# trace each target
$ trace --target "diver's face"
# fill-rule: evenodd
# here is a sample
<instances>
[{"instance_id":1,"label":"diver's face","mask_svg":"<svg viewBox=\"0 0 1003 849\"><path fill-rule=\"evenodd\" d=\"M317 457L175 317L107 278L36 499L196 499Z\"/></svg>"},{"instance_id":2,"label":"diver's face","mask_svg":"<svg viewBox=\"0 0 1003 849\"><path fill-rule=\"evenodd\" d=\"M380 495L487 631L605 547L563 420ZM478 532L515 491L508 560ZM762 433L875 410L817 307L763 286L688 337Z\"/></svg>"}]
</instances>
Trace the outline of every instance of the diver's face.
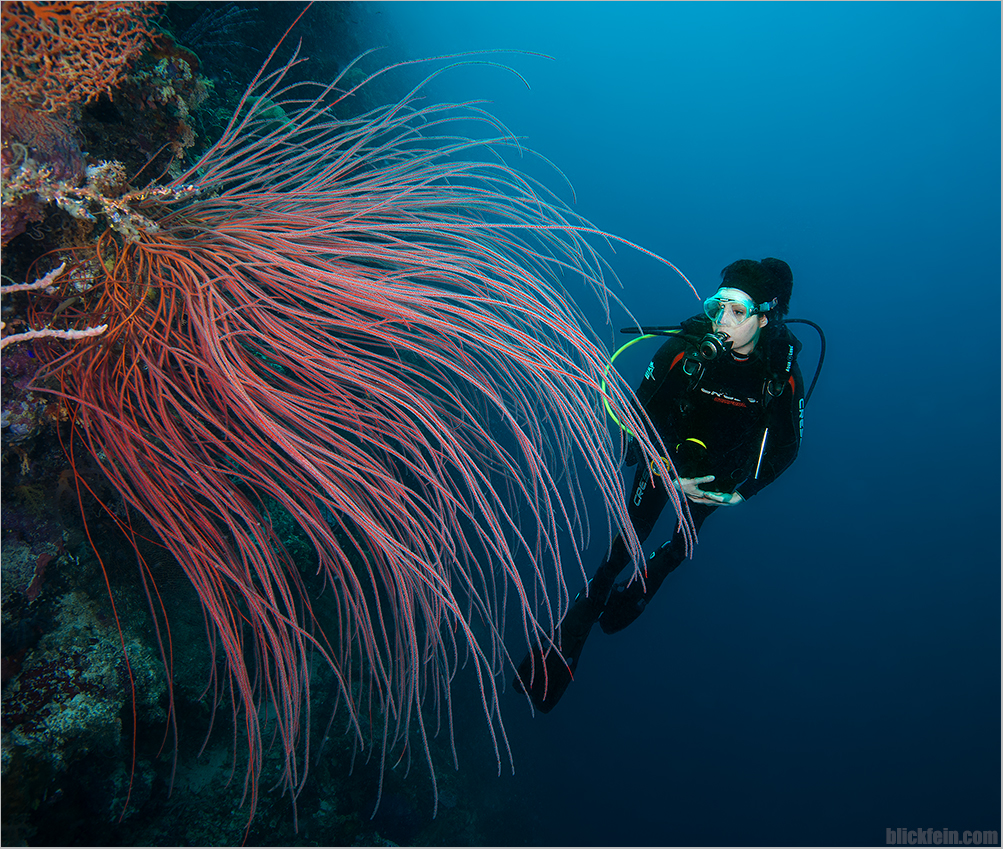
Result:
<instances>
[{"instance_id":1,"label":"diver's face","mask_svg":"<svg viewBox=\"0 0 1003 849\"><path fill-rule=\"evenodd\" d=\"M749 315L747 307L739 301L728 301L723 304L723 308L713 323L713 332L724 334L732 343L732 352L742 355L747 355L753 351L758 341L762 329L768 322L768 318L764 315Z\"/></svg>"}]
</instances>

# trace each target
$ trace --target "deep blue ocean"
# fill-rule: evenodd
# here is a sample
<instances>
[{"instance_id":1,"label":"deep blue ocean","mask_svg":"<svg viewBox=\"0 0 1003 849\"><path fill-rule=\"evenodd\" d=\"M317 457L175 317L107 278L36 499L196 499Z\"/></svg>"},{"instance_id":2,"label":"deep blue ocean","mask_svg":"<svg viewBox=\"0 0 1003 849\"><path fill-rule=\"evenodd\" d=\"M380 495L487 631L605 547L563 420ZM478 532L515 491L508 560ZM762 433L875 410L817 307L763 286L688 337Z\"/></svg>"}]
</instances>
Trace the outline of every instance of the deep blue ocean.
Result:
<instances>
[{"instance_id":1,"label":"deep blue ocean","mask_svg":"<svg viewBox=\"0 0 1003 849\"><path fill-rule=\"evenodd\" d=\"M498 842L587 845L885 845L888 828L976 830L1000 828L1000 577L997 542L1000 328L990 320L1000 296L1000 5L990 3L373 3L374 19L399 36L414 57L505 47L545 54L490 57L520 71L531 87L497 67L460 68L435 80L436 94L457 99L482 97L515 134L558 166L575 187L574 209L602 229L643 245L677 264L704 297L716 290L722 267L739 258L782 257L796 277L790 315L821 323L829 344L824 370L807 412L800 458L776 483L739 508L718 511L705 525L695 557L672 574L639 622L613 637L594 630L569 693L552 713L532 718L521 696L506 695L507 723L517 774L494 778L494 758L461 751L461 767L500 796L525 798ZM620 247L610 256L624 303L641 324L672 324L699 311L699 302L670 269L639 253ZM611 346L627 339L614 332L630 320L614 312L611 329L583 291L581 303ZM819 352L814 331L801 325L802 369L809 381ZM636 386L656 342L622 369ZM527 161L527 167L572 201L558 174ZM584 561L592 572L605 543L602 524Z\"/></svg>"},{"instance_id":2,"label":"deep blue ocean","mask_svg":"<svg viewBox=\"0 0 1003 849\"><path fill-rule=\"evenodd\" d=\"M1001 832L1001 647L999 389L1002 380L1000 3L318 2L305 13L269 67L282 67L300 37L309 60L288 76L330 81L359 53L385 45L342 79L352 85L375 68L429 56L439 59L378 76L342 108L363 112L404 97L401 79L421 80L430 103L482 101L528 151L506 161L549 187L583 219L670 261L693 282L699 297L668 264L618 241L602 246L615 302L608 316L593 293L569 274L563 282L611 353L632 337L618 332L629 324L672 325L696 314L734 260L779 257L794 270L790 317L818 322L828 340L824 368L807 410L799 458L778 480L746 503L717 511L704 526L693 558L669 576L642 617L612 637L594 627L570 688L553 712L533 715L527 699L506 685L500 777L472 670L459 673L452 689L459 773L451 770L446 722L434 743L440 817L432 823L432 784L416 737L380 783L380 755L354 757L336 725L322 745L337 688L317 673L310 770L294 833L292 805L276 783L281 741L266 755L256 820L245 835L249 806L228 748L247 746L222 689L211 742L201 751L211 714L200 668L211 663L198 601L182 571L155 553L158 608L174 627L177 748L151 676L134 678L151 700L137 722L109 685L96 704L117 706L123 740L105 740L87 724L71 752L75 677L56 678L79 659L74 628L63 629L51 662L32 648L79 579L74 570L34 581L3 600L24 619L17 651L24 699L5 696L3 843L138 845L401 843L566 846L885 846L913 833L931 837ZM186 49L145 64L124 89L78 113L92 160L149 156L137 171L166 169L177 150L192 158L220 133L245 86L304 3L213 4L167 3L164 25ZM119 644L118 613L139 633L148 609L128 547L91 520L121 602L114 613L104 605L105 578L73 602ZM6 463L5 496L67 486L50 424L34 466ZM4 276L22 279L41 250L64 250L58 213L50 207L43 222L5 247ZM34 730L14 763L8 727L41 728L37 681L49 682L53 716L70 717L60 749ZM592 540L580 557L591 576L610 542L600 494L587 482ZM616 362L636 388L659 342L648 339ZM794 324L806 385L820 358L820 340L811 328ZM649 549L666 541L676 519L668 507L648 541ZM572 595L582 584L569 544L563 553ZM35 15L45 6L4 3L4 15ZM49 776L38 752L67 760ZM514 628L509 647L517 663L526 647ZM79 537L87 573L102 575ZM148 628L148 656L160 657Z\"/></svg>"}]
</instances>

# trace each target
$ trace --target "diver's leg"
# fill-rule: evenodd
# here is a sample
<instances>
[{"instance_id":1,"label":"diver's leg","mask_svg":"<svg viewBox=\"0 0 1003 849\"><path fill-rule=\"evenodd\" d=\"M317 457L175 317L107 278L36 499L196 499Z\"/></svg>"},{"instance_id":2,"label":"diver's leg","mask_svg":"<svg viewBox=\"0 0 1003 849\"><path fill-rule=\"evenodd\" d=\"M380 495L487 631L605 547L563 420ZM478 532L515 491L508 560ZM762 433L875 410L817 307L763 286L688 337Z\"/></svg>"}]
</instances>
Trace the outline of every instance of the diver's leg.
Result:
<instances>
[{"instance_id":1,"label":"diver's leg","mask_svg":"<svg viewBox=\"0 0 1003 849\"><path fill-rule=\"evenodd\" d=\"M668 500L668 494L659 476L650 474L644 463L638 465L632 488L629 493L628 515L639 540L642 544L650 534ZM622 534L617 534L606 558L583 590L579 593L569 613L581 604L594 614L590 622L594 622L601 612L620 572L630 563L631 559Z\"/></svg>"},{"instance_id":2,"label":"diver's leg","mask_svg":"<svg viewBox=\"0 0 1003 849\"><path fill-rule=\"evenodd\" d=\"M560 651L537 647L530 651L519 665L514 685L518 691L527 693L538 709L546 713L555 706L571 681L587 637L602 611L617 576L630 563L630 555L621 535L617 535L606 558L594 575L578 595L553 635L554 642L560 647ZM646 465L640 464L631 490L628 514L639 538L642 542L650 533L669 497L657 475L652 483Z\"/></svg>"},{"instance_id":3,"label":"diver's leg","mask_svg":"<svg viewBox=\"0 0 1003 849\"><path fill-rule=\"evenodd\" d=\"M643 573L644 581L635 576L629 581L618 584L611 593L599 619L600 626L605 633L610 634L621 630L634 621L644 610L668 574L675 570L686 557L685 537L677 527L671 538L651 555ZM706 517L716 510L716 506L690 503L690 509L695 531L699 531Z\"/></svg>"}]
</instances>

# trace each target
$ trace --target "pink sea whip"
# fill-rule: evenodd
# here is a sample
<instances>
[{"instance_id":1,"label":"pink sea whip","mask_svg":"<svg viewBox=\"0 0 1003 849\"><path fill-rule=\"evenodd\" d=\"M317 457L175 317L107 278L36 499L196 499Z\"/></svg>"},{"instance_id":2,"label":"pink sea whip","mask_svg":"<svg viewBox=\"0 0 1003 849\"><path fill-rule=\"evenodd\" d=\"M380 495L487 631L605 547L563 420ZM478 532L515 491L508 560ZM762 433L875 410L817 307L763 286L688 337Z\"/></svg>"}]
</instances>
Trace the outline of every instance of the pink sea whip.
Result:
<instances>
[{"instance_id":1,"label":"pink sea whip","mask_svg":"<svg viewBox=\"0 0 1003 849\"><path fill-rule=\"evenodd\" d=\"M93 290L60 316L68 325L108 324L101 338L81 340L47 367L73 411L74 425L129 508L144 516L182 566L202 600L210 640L223 645L227 681L213 681L217 700L225 683L243 714L249 749L245 786L253 817L264 742L264 702L285 757L284 783L295 798L307 777L314 660L331 670L356 741L368 746L366 718L372 716L381 759L414 743L430 761L427 735L445 724L451 733L450 681L462 663L473 667L500 769L506 741L497 686L529 644L544 643L569 602L559 545L569 538L579 550L589 539L582 478L594 480L608 508L608 535L621 528L635 557L641 550L627 518L618 447L605 421L604 398L653 459L663 456L629 389L614 372L602 380L609 361L562 282L584 283L608 303L602 263L584 235L597 232L541 186L506 165L500 154L518 142L476 104L425 105L418 86L398 102L343 121L329 110L377 76L353 86L286 83L296 56L276 70L258 72L222 137L196 166L173 183L132 200L138 223L128 240L109 229L98 240ZM274 531L273 520L290 515L315 549L311 568L328 590L319 595ZM489 139L456 136L450 122L472 116L495 131ZM156 574L142 562L156 608ZM173 677L170 643L164 642L165 661Z\"/></svg>"}]
</instances>

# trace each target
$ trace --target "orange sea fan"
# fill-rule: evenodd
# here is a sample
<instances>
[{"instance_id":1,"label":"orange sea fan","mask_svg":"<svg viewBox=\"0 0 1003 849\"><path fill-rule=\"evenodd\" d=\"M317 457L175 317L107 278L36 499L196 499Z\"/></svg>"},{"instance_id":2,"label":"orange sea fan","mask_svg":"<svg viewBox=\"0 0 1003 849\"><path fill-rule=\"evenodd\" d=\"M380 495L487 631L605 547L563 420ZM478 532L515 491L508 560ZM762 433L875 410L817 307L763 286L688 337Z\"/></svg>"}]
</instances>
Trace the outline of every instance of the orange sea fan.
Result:
<instances>
[{"instance_id":1,"label":"orange sea fan","mask_svg":"<svg viewBox=\"0 0 1003 849\"><path fill-rule=\"evenodd\" d=\"M115 88L144 49L151 34L144 23L159 11L161 3L124 0L51 2L14 1L2 3L0 14L0 53L2 60L0 91L5 102L22 103L44 111L55 111L80 102L87 103Z\"/></svg>"}]
</instances>

